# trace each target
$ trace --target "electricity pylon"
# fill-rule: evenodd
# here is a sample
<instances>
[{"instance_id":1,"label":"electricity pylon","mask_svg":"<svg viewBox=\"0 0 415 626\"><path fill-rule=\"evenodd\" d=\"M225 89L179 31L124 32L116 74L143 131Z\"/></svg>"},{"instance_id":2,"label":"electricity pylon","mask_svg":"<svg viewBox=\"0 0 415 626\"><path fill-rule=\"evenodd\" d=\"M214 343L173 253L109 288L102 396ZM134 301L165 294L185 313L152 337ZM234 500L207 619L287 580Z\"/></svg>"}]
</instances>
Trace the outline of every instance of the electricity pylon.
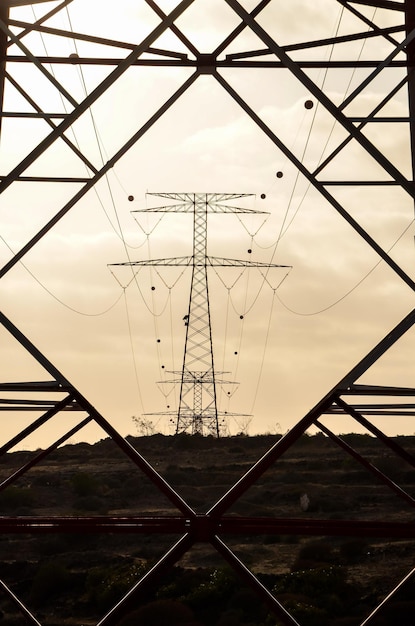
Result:
<instances>
[{"instance_id":1,"label":"electricity pylon","mask_svg":"<svg viewBox=\"0 0 415 626\"><path fill-rule=\"evenodd\" d=\"M220 419L232 414L218 412L216 385L231 382L216 378L216 374L222 375L226 372L215 372L208 281L208 267L224 267L279 268L288 266L209 256L207 252L208 234L208 213L264 214L264 212L224 204L224 202L253 195L247 194L204 193L152 193L147 195L165 198L179 203L134 212L150 212L193 213L193 254L189 256L121 263L115 265L134 266L167 266L192 267L192 273L190 293L187 313L184 318L186 332L182 370L169 372L182 377L167 382L176 384L180 383L180 395L175 428L175 433L187 432L194 434L220 436L221 432Z\"/></svg>"}]
</instances>

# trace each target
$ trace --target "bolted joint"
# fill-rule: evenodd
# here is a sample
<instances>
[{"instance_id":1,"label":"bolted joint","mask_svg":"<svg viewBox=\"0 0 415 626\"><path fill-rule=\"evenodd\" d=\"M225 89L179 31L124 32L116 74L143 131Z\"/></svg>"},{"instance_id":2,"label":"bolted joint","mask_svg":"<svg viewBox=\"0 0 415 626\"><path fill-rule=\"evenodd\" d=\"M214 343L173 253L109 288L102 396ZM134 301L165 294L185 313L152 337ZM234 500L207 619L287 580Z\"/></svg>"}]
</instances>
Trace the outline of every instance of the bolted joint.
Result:
<instances>
[{"instance_id":1,"label":"bolted joint","mask_svg":"<svg viewBox=\"0 0 415 626\"><path fill-rule=\"evenodd\" d=\"M200 54L197 59L197 65L198 69L201 74L213 74L216 70L217 64L215 55L209 54Z\"/></svg>"},{"instance_id":2,"label":"bolted joint","mask_svg":"<svg viewBox=\"0 0 415 626\"><path fill-rule=\"evenodd\" d=\"M190 525L189 531L193 538L195 542L210 542L213 538L218 532L220 525L219 521L207 515L201 514L203 515L196 515L190 522L189 527Z\"/></svg>"}]
</instances>

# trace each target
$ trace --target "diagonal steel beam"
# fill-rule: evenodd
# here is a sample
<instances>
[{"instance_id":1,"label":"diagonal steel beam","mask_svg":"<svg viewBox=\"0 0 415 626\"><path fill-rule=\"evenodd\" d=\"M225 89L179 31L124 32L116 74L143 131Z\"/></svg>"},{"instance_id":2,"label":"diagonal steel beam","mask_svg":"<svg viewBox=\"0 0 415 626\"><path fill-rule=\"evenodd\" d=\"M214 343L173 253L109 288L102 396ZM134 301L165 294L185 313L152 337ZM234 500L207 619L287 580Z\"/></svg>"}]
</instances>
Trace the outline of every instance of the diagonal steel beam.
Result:
<instances>
[{"instance_id":1,"label":"diagonal steel beam","mask_svg":"<svg viewBox=\"0 0 415 626\"><path fill-rule=\"evenodd\" d=\"M282 62L291 72L319 101L322 105L368 153L389 175L399 183L411 197L415 197L415 189L414 184L406 179L402 174L384 155L378 148L360 132L328 97L289 56L255 20L242 6L237 0L225 0L244 21L250 26L252 30ZM405 42L406 46L415 38L415 29L406 37Z\"/></svg>"},{"instance_id":2,"label":"diagonal steel beam","mask_svg":"<svg viewBox=\"0 0 415 626\"><path fill-rule=\"evenodd\" d=\"M385 446L389 447L396 455L403 459L415 468L415 457L409 453L392 439L386 435L377 427L368 420L359 412L339 397L336 400L336 404L353 418L375 436L378 440L383 442Z\"/></svg>"},{"instance_id":3,"label":"diagonal steel beam","mask_svg":"<svg viewBox=\"0 0 415 626\"><path fill-rule=\"evenodd\" d=\"M301 626L294 618L282 605L277 599L240 560L226 544L217 536L212 539L211 543L221 555L239 575L257 594L262 600L273 612L285 626Z\"/></svg>"},{"instance_id":4,"label":"diagonal steel beam","mask_svg":"<svg viewBox=\"0 0 415 626\"><path fill-rule=\"evenodd\" d=\"M6 60L7 48L7 44L8 40L7 35L4 31L0 31L0 138L1 134L3 113L4 98L5 82ZM7 25L9 17L9 8L8 3L4 2L0 4L0 23L6 25Z\"/></svg>"},{"instance_id":5,"label":"diagonal steel beam","mask_svg":"<svg viewBox=\"0 0 415 626\"><path fill-rule=\"evenodd\" d=\"M320 415L327 411L342 391L350 387L359 378L395 343L415 324L415 309L414 309L400 322L330 391L289 431L256 462L234 486L229 489L227 493L215 503L207 513L212 516L220 516L234 504L263 474L271 466L292 446Z\"/></svg>"},{"instance_id":6,"label":"diagonal steel beam","mask_svg":"<svg viewBox=\"0 0 415 626\"><path fill-rule=\"evenodd\" d=\"M56 129L56 125L51 120L48 114L43 111L32 98L10 74L6 72L5 76L10 83L26 100L35 110L36 112L41 114L52 129ZM62 139L66 144L76 155L79 159L83 161L87 168L96 174L98 170L96 168L90 161L66 135L62 135Z\"/></svg>"},{"instance_id":7,"label":"diagonal steel beam","mask_svg":"<svg viewBox=\"0 0 415 626\"><path fill-rule=\"evenodd\" d=\"M369 461L356 451L353 447L348 444L340 437L336 435L328 428L317 419L315 419L313 423L339 447L345 451L363 466L367 470L379 479L382 483L388 487L409 504L410 506L415 507L415 499Z\"/></svg>"},{"instance_id":8,"label":"diagonal steel beam","mask_svg":"<svg viewBox=\"0 0 415 626\"><path fill-rule=\"evenodd\" d=\"M58 383L70 391L76 401L103 430L133 462L153 483L170 501L175 507L185 515L191 517L195 515L194 511L154 468L144 458L95 408L64 376L34 345L1 311L0 313L0 322L4 327L27 351Z\"/></svg>"},{"instance_id":9,"label":"diagonal steel beam","mask_svg":"<svg viewBox=\"0 0 415 626\"><path fill-rule=\"evenodd\" d=\"M13 257L13 258L0 269L0 279L29 252L38 241L58 223L79 200L104 176L153 125L194 82L200 74L196 71L160 108L124 145L77 193L72 198L67 204L62 207L48 223L18 252Z\"/></svg>"},{"instance_id":10,"label":"diagonal steel beam","mask_svg":"<svg viewBox=\"0 0 415 626\"><path fill-rule=\"evenodd\" d=\"M214 76L217 80L240 106L274 143L288 158L305 177L335 209L390 267L414 292L415 290L415 282L388 254L346 210L325 188L323 183L317 180L315 177L254 111L249 106L242 98L218 72L214 72Z\"/></svg>"},{"instance_id":11,"label":"diagonal steel beam","mask_svg":"<svg viewBox=\"0 0 415 626\"><path fill-rule=\"evenodd\" d=\"M120 620L131 607L132 602L136 602L140 595L150 588L154 588L155 584L165 572L169 571L192 546L194 541L189 534L185 534L172 547L133 587L98 623L97 626L117 626Z\"/></svg>"},{"instance_id":12,"label":"diagonal steel beam","mask_svg":"<svg viewBox=\"0 0 415 626\"><path fill-rule=\"evenodd\" d=\"M67 117L29 154L6 176L0 184L0 194L6 189L42 154L105 92L108 88L118 80L140 55L148 49L154 41L158 39L174 22L195 0L182 0L176 8L138 45L134 49L126 58L121 61L118 65Z\"/></svg>"}]
</instances>

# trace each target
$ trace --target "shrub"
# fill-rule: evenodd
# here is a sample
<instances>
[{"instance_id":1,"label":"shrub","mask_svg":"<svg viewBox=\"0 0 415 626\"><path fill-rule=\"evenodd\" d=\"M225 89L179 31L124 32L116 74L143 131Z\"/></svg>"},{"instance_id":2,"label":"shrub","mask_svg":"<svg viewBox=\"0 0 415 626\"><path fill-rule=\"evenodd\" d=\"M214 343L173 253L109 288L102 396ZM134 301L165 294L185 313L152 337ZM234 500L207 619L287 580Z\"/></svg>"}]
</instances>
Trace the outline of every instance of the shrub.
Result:
<instances>
[{"instance_id":1,"label":"shrub","mask_svg":"<svg viewBox=\"0 0 415 626\"><path fill-rule=\"evenodd\" d=\"M71 573L59 562L52 561L43 563L39 568L33 580L30 594L34 604L41 605L47 600L51 600L55 596L62 591L66 591L71 588L72 577Z\"/></svg>"},{"instance_id":2,"label":"shrub","mask_svg":"<svg viewBox=\"0 0 415 626\"><path fill-rule=\"evenodd\" d=\"M317 541L311 541L304 545L299 551L296 559L292 567L292 571L294 571L319 567L333 563L336 559L333 551L333 547L328 543L324 541L319 540Z\"/></svg>"},{"instance_id":3,"label":"shrub","mask_svg":"<svg viewBox=\"0 0 415 626\"><path fill-rule=\"evenodd\" d=\"M157 600L146 605L135 611L129 615L120 622L119 626L151 626L180 626L184 625L191 626L200 626L195 620L192 611L186 606L179 601L171 600Z\"/></svg>"},{"instance_id":4,"label":"shrub","mask_svg":"<svg viewBox=\"0 0 415 626\"><path fill-rule=\"evenodd\" d=\"M74 503L74 509L79 511L92 512L107 513L107 506L105 501L98 496L90 495L89 496L81 497L77 499Z\"/></svg>"},{"instance_id":5,"label":"shrub","mask_svg":"<svg viewBox=\"0 0 415 626\"><path fill-rule=\"evenodd\" d=\"M83 472L78 472L72 476L71 481L74 490L76 494L81 497L88 496L97 493L97 481L94 477L87 473Z\"/></svg>"},{"instance_id":6,"label":"shrub","mask_svg":"<svg viewBox=\"0 0 415 626\"><path fill-rule=\"evenodd\" d=\"M15 512L19 509L32 507L34 499L32 491L28 488L22 487L11 486L0 492L0 510L11 509Z\"/></svg>"}]
</instances>

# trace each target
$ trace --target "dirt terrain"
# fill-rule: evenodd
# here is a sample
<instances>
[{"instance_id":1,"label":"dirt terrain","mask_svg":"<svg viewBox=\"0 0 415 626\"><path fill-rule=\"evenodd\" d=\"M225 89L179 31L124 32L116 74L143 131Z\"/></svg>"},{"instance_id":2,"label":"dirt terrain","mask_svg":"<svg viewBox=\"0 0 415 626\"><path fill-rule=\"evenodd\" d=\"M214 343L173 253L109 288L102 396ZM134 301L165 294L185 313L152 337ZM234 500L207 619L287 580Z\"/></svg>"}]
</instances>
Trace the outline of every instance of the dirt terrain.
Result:
<instances>
[{"instance_id":1,"label":"dirt terrain","mask_svg":"<svg viewBox=\"0 0 415 626\"><path fill-rule=\"evenodd\" d=\"M124 535L111 536L37 535L2 535L0 539L2 580L40 616L42 625L93 624L175 541L175 537ZM406 498L401 497L324 436L303 437L243 495L227 514L278 518L413 521L413 508ZM172 505L109 439L93 444L66 445L47 456L0 493L2 516L68 515L73 516L164 515L178 513ZM287 592L288 579L315 572L341 571L344 584L351 586L369 603L388 593L414 566L414 541L404 539L340 537L335 538L267 535L259 537L226 537L228 544L248 568L260 576L269 577L270 585ZM204 513L278 440L279 436L235 437L219 439L184 436L175 438L154 435L150 437L128 438L130 442L197 512ZM370 436L346 435L345 441L399 485L411 497L415 497L415 470ZM191 570L211 576L227 567L209 544L199 544L178 563L180 576ZM23 451L4 455L0 460L0 476L3 481L40 453ZM0 605L4 619L0 623L21 624L21 619L6 599ZM415 453L415 436L395 439L410 453ZM193 607L200 624L215 624L214 618L206 617L187 599L186 604ZM78 602L71 618L66 614L74 592ZM311 614L300 623L309 626L315 623ZM241 617L235 624L254 624ZM328 616L330 626L336 622ZM257 624L268 624L265 618Z\"/></svg>"}]
</instances>

